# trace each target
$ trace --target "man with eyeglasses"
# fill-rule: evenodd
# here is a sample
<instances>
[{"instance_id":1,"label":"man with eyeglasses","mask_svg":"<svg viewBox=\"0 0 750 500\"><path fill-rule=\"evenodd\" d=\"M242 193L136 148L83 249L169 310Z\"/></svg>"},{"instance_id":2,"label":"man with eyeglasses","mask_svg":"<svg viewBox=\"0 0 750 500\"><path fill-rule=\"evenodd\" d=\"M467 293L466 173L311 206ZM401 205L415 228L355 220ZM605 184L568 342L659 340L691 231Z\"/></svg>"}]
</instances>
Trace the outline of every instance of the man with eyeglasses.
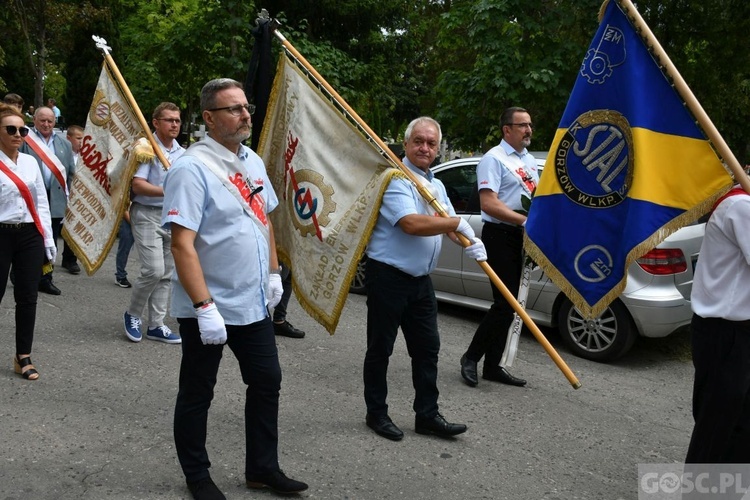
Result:
<instances>
[{"instance_id":1,"label":"man with eyeglasses","mask_svg":"<svg viewBox=\"0 0 750 500\"><path fill-rule=\"evenodd\" d=\"M182 356L174 421L174 434L177 454L191 495L197 500L220 500L226 498L209 476L210 463L206 447L208 411L212 401L224 344L228 345L238 361L242 380L246 384L245 425L246 460L244 474L248 488L269 488L277 493L288 494L304 491L309 485L289 478L281 471L278 461L278 413L281 373L273 327L269 312L282 298L282 286L273 228L268 214L279 204L261 158L243 143L251 134L251 115L255 108L248 103L241 83L223 77L208 82L201 91L202 117L208 129L207 137L191 146L169 171L164 184L165 196L162 223L172 231L172 248L177 272L173 284L171 314L178 320L182 342Z\"/></svg>"},{"instance_id":2,"label":"man with eyeglasses","mask_svg":"<svg viewBox=\"0 0 750 500\"><path fill-rule=\"evenodd\" d=\"M130 207L130 223L140 265L140 273L133 283L130 304L123 316L125 333L132 342L140 342L144 334L149 339L170 344L180 344L182 339L165 324L174 266L174 261L171 251L171 232L160 224L164 195L163 183L169 167L163 165L156 156L150 161L140 164L132 180L132 203ZM170 164L179 158L185 151L176 140L180 132L181 121L179 108L172 102L163 102L154 109L152 116L155 140ZM145 318L147 329L143 333L142 324Z\"/></svg>"},{"instance_id":3,"label":"man with eyeglasses","mask_svg":"<svg viewBox=\"0 0 750 500\"><path fill-rule=\"evenodd\" d=\"M516 296L519 290L523 264L523 227L526 221L526 216L515 211L524 209L521 203L522 196L530 197L539 179L535 159L527 150L532 138L533 127L529 113L521 107L510 107L502 113L500 121L503 137L499 145L489 150L483 157L477 167L477 180L483 225L481 238L487 249L488 263L511 293ZM524 386L527 382L510 374L500 363L515 310L492 284L493 303L478 327L468 349L460 360L461 374L467 384L472 387L478 385L477 363L484 357L483 379L516 386Z\"/></svg>"},{"instance_id":4,"label":"man with eyeglasses","mask_svg":"<svg viewBox=\"0 0 750 500\"><path fill-rule=\"evenodd\" d=\"M68 196L68 190L71 185L75 171L72 149L70 142L63 136L55 133L55 115L50 107L39 107L34 113L34 125L29 135L34 134L36 141L31 142L29 137L25 137L25 142L19 151L31 155L37 160L44 182L49 202L54 240L58 241L61 235L62 225L67 206ZM53 272L49 271L42 276L39 285L39 291L54 295L60 295L61 291L53 282ZM73 256L73 268L67 260L63 262L72 274L80 274L80 269L75 260L75 255L68 250L64 253ZM64 175L64 181L68 186L62 186L57 174ZM59 163L47 153L52 152Z\"/></svg>"}]
</instances>

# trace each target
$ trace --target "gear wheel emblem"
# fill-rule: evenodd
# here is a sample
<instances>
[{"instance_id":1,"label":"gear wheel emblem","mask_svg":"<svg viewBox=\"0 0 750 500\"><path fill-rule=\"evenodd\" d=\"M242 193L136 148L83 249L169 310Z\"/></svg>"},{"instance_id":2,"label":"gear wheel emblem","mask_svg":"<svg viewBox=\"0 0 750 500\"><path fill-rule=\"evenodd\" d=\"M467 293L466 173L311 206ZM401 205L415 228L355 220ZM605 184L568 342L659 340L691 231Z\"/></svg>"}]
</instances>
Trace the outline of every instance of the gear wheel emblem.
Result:
<instances>
[{"instance_id":1,"label":"gear wheel emblem","mask_svg":"<svg viewBox=\"0 0 750 500\"><path fill-rule=\"evenodd\" d=\"M608 56L606 53L593 49L589 49L581 67L581 75L585 77L589 83L596 84L603 84L607 78L611 77L612 71L612 67Z\"/></svg>"}]
</instances>

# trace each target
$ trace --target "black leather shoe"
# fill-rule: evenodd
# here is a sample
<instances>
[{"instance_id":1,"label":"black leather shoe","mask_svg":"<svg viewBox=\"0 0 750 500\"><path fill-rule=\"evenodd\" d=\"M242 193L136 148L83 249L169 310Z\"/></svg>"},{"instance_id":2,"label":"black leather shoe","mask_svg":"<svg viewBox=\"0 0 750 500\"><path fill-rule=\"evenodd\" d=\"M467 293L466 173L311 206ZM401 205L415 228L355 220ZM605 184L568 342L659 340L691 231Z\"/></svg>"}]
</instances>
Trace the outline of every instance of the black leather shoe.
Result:
<instances>
[{"instance_id":1,"label":"black leather shoe","mask_svg":"<svg viewBox=\"0 0 750 500\"><path fill-rule=\"evenodd\" d=\"M61 295L61 290L54 285L51 280L43 280L39 282L38 291L52 295Z\"/></svg>"},{"instance_id":2,"label":"black leather shoe","mask_svg":"<svg viewBox=\"0 0 750 500\"><path fill-rule=\"evenodd\" d=\"M503 383L509 385L517 386L521 387L526 385L527 381L513 376L503 367L495 367L497 368L490 371L484 371L482 378L488 380Z\"/></svg>"},{"instance_id":3,"label":"black leather shoe","mask_svg":"<svg viewBox=\"0 0 750 500\"><path fill-rule=\"evenodd\" d=\"M273 323L274 327L274 331L275 335L288 337L293 338L305 338L305 332L299 329L295 328L292 324L285 320L283 323Z\"/></svg>"},{"instance_id":4,"label":"black leather shoe","mask_svg":"<svg viewBox=\"0 0 750 500\"><path fill-rule=\"evenodd\" d=\"M187 486L194 500L226 500L225 496L214 483L210 477L194 482L187 482Z\"/></svg>"},{"instance_id":5,"label":"black leather shoe","mask_svg":"<svg viewBox=\"0 0 750 500\"><path fill-rule=\"evenodd\" d=\"M463 378L468 385L475 388L478 384L477 363L467 358L465 354L461 358L460 362L461 368L461 374Z\"/></svg>"},{"instance_id":6,"label":"black leather shoe","mask_svg":"<svg viewBox=\"0 0 750 500\"><path fill-rule=\"evenodd\" d=\"M81 273L81 271L80 267L77 262L71 262L65 263L65 262L61 264L63 265L61 266L67 269L70 274L77 275Z\"/></svg>"},{"instance_id":7,"label":"black leather shoe","mask_svg":"<svg viewBox=\"0 0 750 500\"><path fill-rule=\"evenodd\" d=\"M246 484L248 488L259 489L268 488L277 493L284 494L289 494L298 493L307 490L308 486L306 483L289 478L280 470L266 474L250 476L246 477Z\"/></svg>"},{"instance_id":8,"label":"black leather shoe","mask_svg":"<svg viewBox=\"0 0 750 500\"><path fill-rule=\"evenodd\" d=\"M468 430L465 424L456 424L447 422L443 416L438 412L433 418L426 418L417 416L415 419L415 430L418 434L433 435L444 437L452 437Z\"/></svg>"},{"instance_id":9,"label":"black leather shoe","mask_svg":"<svg viewBox=\"0 0 750 500\"><path fill-rule=\"evenodd\" d=\"M392 421L388 415L377 416L368 413L366 417L366 425L376 432L375 433L381 436L394 441L398 441L402 439L404 434Z\"/></svg>"}]
</instances>

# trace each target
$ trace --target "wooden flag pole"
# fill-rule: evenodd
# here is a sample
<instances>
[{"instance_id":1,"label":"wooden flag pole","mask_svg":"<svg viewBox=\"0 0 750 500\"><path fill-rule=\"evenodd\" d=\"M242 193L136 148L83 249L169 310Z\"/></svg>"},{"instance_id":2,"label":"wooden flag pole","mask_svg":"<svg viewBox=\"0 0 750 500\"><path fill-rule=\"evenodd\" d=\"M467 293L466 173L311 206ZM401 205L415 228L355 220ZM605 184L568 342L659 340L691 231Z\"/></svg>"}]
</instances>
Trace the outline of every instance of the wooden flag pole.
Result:
<instances>
[{"instance_id":1,"label":"wooden flag pole","mask_svg":"<svg viewBox=\"0 0 750 500\"><path fill-rule=\"evenodd\" d=\"M380 138L359 116L296 49L286 39L277 29L273 29L274 34L281 42L285 49L293 55L341 107L356 121L358 126L376 143L380 150L386 154L393 165L406 175L415 186L423 198L443 217L450 217L445 209L440 203L419 180L415 174L401 162L401 161ZM580 388L581 384L577 378L537 326L499 278L486 261L478 263L490 279L493 284L513 308L567 379L574 389ZM462 246L466 247L472 244L464 235L456 232Z\"/></svg>"},{"instance_id":2,"label":"wooden flag pole","mask_svg":"<svg viewBox=\"0 0 750 500\"><path fill-rule=\"evenodd\" d=\"M631 0L616 0L622 8L625 14L642 37L667 76L671 78L674 86L720 156L729 168L735 179L746 192L750 193L750 179L701 105L657 39L633 4Z\"/></svg>"},{"instance_id":3,"label":"wooden flag pole","mask_svg":"<svg viewBox=\"0 0 750 500\"><path fill-rule=\"evenodd\" d=\"M156 155L165 170L169 169L170 163L157 143L145 118L139 108L133 96L119 70L110 54L111 48L106 45L106 40L93 34L92 39L96 42L96 46L103 52L105 60L109 68L115 77L120 87L144 132Z\"/></svg>"}]
</instances>

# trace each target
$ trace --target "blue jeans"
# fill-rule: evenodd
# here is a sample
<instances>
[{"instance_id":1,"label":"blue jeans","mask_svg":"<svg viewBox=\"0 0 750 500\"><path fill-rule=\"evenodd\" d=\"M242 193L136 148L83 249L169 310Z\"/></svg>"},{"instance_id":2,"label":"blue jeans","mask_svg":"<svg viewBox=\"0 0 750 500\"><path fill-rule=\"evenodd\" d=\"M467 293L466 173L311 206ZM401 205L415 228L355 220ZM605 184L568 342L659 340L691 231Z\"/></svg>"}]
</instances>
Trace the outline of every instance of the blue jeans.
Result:
<instances>
[{"instance_id":1,"label":"blue jeans","mask_svg":"<svg viewBox=\"0 0 750 500\"><path fill-rule=\"evenodd\" d=\"M134 242L131 226L127 221L123 219L120 224L118 235L119 240L116 258L116 279L120 280L127 277L126 267L130 251Z\"/></svg>"}]
</instances>

